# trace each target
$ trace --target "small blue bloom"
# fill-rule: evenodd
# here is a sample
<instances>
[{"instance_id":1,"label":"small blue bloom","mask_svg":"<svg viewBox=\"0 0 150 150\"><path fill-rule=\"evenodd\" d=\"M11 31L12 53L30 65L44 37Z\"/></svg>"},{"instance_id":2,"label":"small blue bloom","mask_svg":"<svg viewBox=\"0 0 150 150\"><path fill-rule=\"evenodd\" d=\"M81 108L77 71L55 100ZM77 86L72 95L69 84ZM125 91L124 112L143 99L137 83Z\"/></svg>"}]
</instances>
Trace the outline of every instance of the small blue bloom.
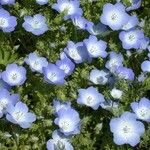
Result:
<instances>
[{"instance_id":1,"label":"small blue bloom","mask_svg":"<svg viewBox=\"0 0 150 150\"><path fill-rule=\"evenodd\" d=\"M58 100L53 100L54 112L56 116L61 109L66 109L66 110L71 108L71 102L61 102Z\"/></svg>"},{"instance_id":2,"label":"small blue bloom","mask_svg":"<svg viewBox=\"0 0 150 150\"><path fill-rule=\"evenodd\" d=\"M65 79L65 74L63 70L59 69L59 67L54 64L50 64L52 63L48 64L48 66L43 68L43 72L45 81L46 81L51 84L62 85L65 83L64 77Z\"/></svg>"},{"instance_id":3,"label":"small blue bloom","mask_svg":"<svg viewBox=\"0 0 150 150\"><path fill-rule=\"evenodd\" d=\"M144 73L141 73L138 77L138 81L140 82L144 82L147 77Z\"/></svg>"},{"instance_id":4,"label":"small blue bloom","mask_svg":"<svg viewBox=\"0 0 150 150\"><path fill-rule=\"evenodd\" d=\"M114 5L110 3L106 3L108 4L105 4L103 8L103 12L100 18L101 22L106 25L107 25L113 30L117 30L122 29L123 25L127 23L129 19L130 16L125 12L125 6L121 3L117 3Z\"/></svg>"},{"instance_id":5,"label":"small blue bloom","mask_svg":"<svg viewBox=\"0 0 150 150\"><path fill-rule=\"evenodd\" d=\"M43 57L39 57L34 51L34 53L30 53L26 59L25 57L25 61L27 65L28 64L33 72L37 71L38 72L42 73L43 72L42 68L43 70L43 67L47 67L48 63L47 59Z\"/></svg>"},{"instance_id":6,"label":"small blue bloom","mask_svg":"<svg viewBox=\"0 0 150 150\"><path fill-rule=\"evenodd\" d=\"M80 4L78 0L72 0L74 1L70 0L57 0L57 3L53 4L52 7L54 9L60 13L61 13L65 11L66 11L66 14L64 18L65 20L69 19L73 16L77 15L82 16L83 12L81 8L80 9Z\"/></svg>"},{"instance_id":7,"label":"small blue bloom","mask_svg":"<svg viewBox=\"0 0 150 150\"><path fill-rule=\"evenodd\" d=\"M134 77L135 75L132 69L121 66L119 67L115 70L115 73L119 78L127 80L132 80L130 81L134 80Z\"/></svg>"},{"instance_id":8,"label":"small blue bloom","mask_svg":"<svg viewBox=\"0 0 150 150\"><path fill-rule=\"evenodd\" d=\"M69 41L66 48L65 47L64 51L68 57L72 59L74 62L78 64L84 62L87 58L88 60L88 54L86 50L86 48L83 44L83 42L80 42L76 43L76 44L71 41Z\"/></svg>"},{"instance_id":9,"label":"small blue bloom","mask_svg":"<svg viewBox=\"0 0 150 150\"><path fill-rule=\"evenodd\" d=\"M131 16L130 16L128 21L125 25L124 24L122 29L124 30L128 30L133 28L139 24L139 21L137 16L135 15Z\"/></svg>"},{"instance_id":10,"label":"small blue bloom","mask_svg":"<svg viewBox=\"0 0 150 150\"><path fill-rule=\"evenodd\" d=\"M124 31L120 32L119 37L120 41L121 40L123 48L128 50L129 49L134 49L132 48L137 49L141 48L140 47L141 39L145 38L144 37L143 31L134 29L132 29L128 31Z\"/></svg>"},{"instance_id":11,"label":"small blue bloom","mask_svg":"<svg viewBox=\"0 0 150 150\"><path fill-rule=\"evenodd\" d=\"M114 139L113 139L116 144L118 145L129 144L133 147L137 145L140 141L140 136L144 134L145 130L144 124L141 122L136 120L136 115L132 113L128 112L124 112L121 116L121 117L111 119L110 124L110 129L113 134Z\"/></svg>"},{"instance_id":12,"label":"small blue bloom","mask_svg":"<svg viewBox=\"0 0 150 150\"><path fill-rule=\"evenodd\" d=\"M90 39L86 39L83 41L87 49L87 51L90 57L95 58L101 57L104 58L107 56L107 52L105 51L107 47L107 43L101 40L98 40L96 36L94 36L90 35L89 38Z\"/></svg>"},{"instance_id":13,"label":"small blue bloom","mask_svg":"<svg viewBox=\"0 0 150 150\"><path fill-rule=\"evenodd\" d=\"M5 10L2 8L0 8L0 30L2 30L4 32L10 32L14 31L16 26L17 26L17 21L16 17L12 16L10 16L9 12Z\"/></svg>"},{"instance_id":14,"label":"small blue bloom","mask_svg":"<svg viewBox=\"0 0 150 150\"><path fill-rule=\"evenodd\" d=\"M105 67L111 71L112 72L114 72L119 66L123 66L123 63L124 59L122 54L121 53L117 53L112 51L111 53L110 51L109 60L106 62Z\"/></svg>"},{"instance_id":15,"label":"small blue bloom","mask_svg":"<svg viewBox=\"0 0 150 150\"><path fill-rule=\"evenodd\" d=\"M142 0L131 0L132 5L126 8L126 11L129 11L138 9L141 5Z\"/></svg>"},{"instance_id":16,"label":"small blue bloom","mask_svg":"<svg viewBox=\"0 0 150 150\"><path fill-rule=\"evenodd\" d=\"M96 26L93 22L89 22L89 20L86 24L86 28L85 29L92 35L96 35L103 34L106 30L107 32L107 28L104 24L100 23L99 22Z\"/></svg>"},{"instance_id":17,"label":"small blue bloom","mask_svg":"<svg viewBox=\"0 0 150 150\"><path fill-rule=\"evenodd\" d=\"M0 3L2 5L10 5L15 3L15 0L1 0Z\"/></svg>"},{"instance_id":18,"label":"small blue bloom","mask_svg":"<svg viewBox=\"0 0 150 150\"><path fill-rule=\"evenodd\" d=\"M7 109L8 114L6 115L6 119L11 122L15 124L18 124L20 127L25 128L29 128L36 119L36 115L34 113L28 112L28 108L27 105L21 102L17 102L15 106L11 105L8 106Z\"/></svg>"},{"instance_id":19,"label":"small blue bloom","mask_svg":"<svg viewBox=\"0 0 150 150\"><path fill-rule=\"evenodd\" d=\"M91 86L92 87L90 87L86 89L79 89L78 92L79 93L77 101L78 104L83 104L92 108L95 110L97 110L101 103L105 101L104 96L100 93L97 91L97 89Z\"/></svg>"},{"instance_id":20,"label":"small blue bloom","mask_svg":"<svg viewBox=\"0 0 150 150\"><path fill-rule=\"evenodd\" d=\"M62 70L63 70L66 76L68 76L72 74L75 68L75 64L68 58L66 58L56 61L56 65Z\"/></svg>"},{"instance_id":21,"label":"small blue bloom","mask_svg":"<svg viewBox=\"0 0 150 150\"><path fill-rule=\"evenodd\" d=\"M147 122L150 122L150 100L144 97L142 98L141 98L139 102L135 102L131 103L131 107L135 114L136 114L137 118Z\"/></svg>"},{"instance_id":22,"label":"small blue bloom","mask_svg":"<svg viewBox=\"0 0 150 150\"><path fill-rule=\"evenodd\" d=\"M58 130L55 130L52 134L52 139L50 139L48 140L46 146L47 144L46 148L47 146L47 150L57 150L55 149L61 150L59 149L66 150L74 150L73 146L71 145L68 138L63 135L62 136L62 132L61 134Z\"/></svg>"},{"instance_id":23,"label":"small blue bloom","mask_svg":"<svg viewBox=\"0 0 150 150\"><path fill-rule=\"evenodd\" d=\"M4 115L2 114L6 114L8 112L6 110L9 105L15 105L20 98L19 94L11 94L5 89L0 89L0 118Z\"/></svg>"},{"instance_id":24,"label":"small blue bloom","mask_svg":"<svg viewBox=\"0 0 150 150\"><path fill-rule=\"evenodd\" d=\"M145 61L141 64L141 68L143 72L150 72L150 61L147 60Z\"/></svg>"},{"instance_id":25,"label":"small blue bloom","mask_svg":"<svg viewBox=\"0 0 150 150\"><path fill-rule=\"evenodd\" d=\"M79 113L75 110L71 108L72 109L62 109L59 111L58 112L57 117L54 122L55 122L55 124L59 126L61 132L65 134L64 135L68 136L71 135L77 134L80 133L80 120Z\"/></svg>"},{"instance_id":26,"label":"small blue bloom","mask_svg":"<svg viewBox=\"0 0 150 150\"><path fill-rule=\"evenodd\" d=\"M36 3L40 5L44 5L48 3L48 0L36 0Z\"/></svg>"},{"instance_id":27,"label":"small blue bloom","mask_svg":"<svg viewBox=\"0 0 150 150\"><path fill-rule=\"evenodd\" d=\"M40 14L35 14L37 15L32 16L34 17L30 16L25 16L24 19L24 23L22 25L25 30L32 33L33 34L39 36L37 35L41 35L44 34L47 30L48 32L48 25L46 23L46 18Z\"/></svg>"},{"instance_id":28,"label":"small blue bloom","mask_svg":"<svg viewBox=\"0 0 150 150\"><path fill-rule=\"evenodd\" d=\"M11 87L5 82L3 81L2 77L2 73L0 71L0 90L3 89L10 90Z\"/></svg>"},{"instance_id":29,"label":"small blue bloom","mask_svg":"<svg viewBox=\"0 0 150 150\"><path fill-rule=\"evenodd\" d=\"M87 20L84 18L78 15L74 16L71 17L73 23L78 29L82 29L83 30L86 28Z\"/></svg>"},{"instance_id":30,"label":"small blue bloom","mask_svg":"<svg viewBox=\"0 0 150 150\"><path fill-rule=\"evenodd\" d=\"M105 85L108 81L109 76L109 72L105 70L102 70L94 69L92 70L91 70L89 78L89 80L95 84Z\"/></svg>"},{"instance_id":31,"label":"small blue bloom","mask_svg":"<svg viewBox=\"0 0 150 150\"><path fill-rule=\"evenodd\" d=\"M104 109L111 111L114 109L118 109L119 105L117 102L113 102L112 100L108 100L106 101L105 101L99 105Z\"/></svg>"},{"instance_id":32,"label":"small blue bloom","mask_svg":"<svg viewBox=\"0 0 150 150\"><path fill-rule=\"evenodd\" d=\"M5 82L11 86L15 86L22 85L26 80L26 69L23 67L21 66L17 66L19 65L12 63L14 64L8 64L5 71L2 72L2 78Z\"/></svg>"}]
</instances>

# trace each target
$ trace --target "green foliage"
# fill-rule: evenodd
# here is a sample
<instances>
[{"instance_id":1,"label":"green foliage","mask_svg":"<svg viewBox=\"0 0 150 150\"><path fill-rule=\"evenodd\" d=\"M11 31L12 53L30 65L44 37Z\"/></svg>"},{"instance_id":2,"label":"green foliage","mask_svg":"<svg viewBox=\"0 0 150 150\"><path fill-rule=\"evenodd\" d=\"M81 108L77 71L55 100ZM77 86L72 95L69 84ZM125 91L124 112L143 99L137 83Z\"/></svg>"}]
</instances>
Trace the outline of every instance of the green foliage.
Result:
<instances>
[{"instance_id":1,"label":"green foliage","mask_svg":"<svg viewBox=\"0 0 150 150\"><path fill-rule=\"evenodd\" d=\"M113 142L113 138L109 128L109 122L112 117L120 115L122 112L130 110L129 106L132 101L139 100L142 96L146 96L150 98L150 75L144 83L117 81L115 85L124 91L123 99L120 103L119 109L115 109L111 112L100 109L96 111L86 107L77 105L76 101L77 95L77 90L80 88L85 88L89 86L88 76L91 69L95 68L102 69L106 61L107 60L96 59L91 63L86 63L76 66L75 72L71 76L66 79L66 84L63 86L56 86L45 83L41 75L31 72L28 66L24 66L28 69L27 82L21 87L17 87L13 89L13 92L18 92L21 96L21 100L26 103L29 107L37 116L37 120L30 129L21 129L19 126L11 124L4 119L0 119L0 150L44 150L46 146L46 141L51 138L51 133L57 128L52 121L54 120L52 102L54 98L60 99L63 101L71 101L74 108L79 111L82 121L81 134L77 135L72 138L72 143L76 150L130 150L134 149L127 145L121 146L116 146ZM63 14L59 14L52 10L51 6L56 0L49 0L49 5L45 6L36 5L34 0L17 0L17 3L13 6L4 6L12 14L18 18L18 25L16 30L10 34L4 33L0 31L0 70L4 70L7 64L14 62L19 64L23 64L23 60L29 53L34 51L47 58L50 62L54 62L58 59L60 53L66 45L68 40L81 41L90 35L85 31L80 31L76 29L70 21L63 21ZM50 30L43 35L38 37L26 32L21 26L23 22L23 17L26 15L33 15L37 13L41 13L46 16L47 22L50 28ZM99 21L99 17L102 11L103 5L108 2L115 2L115 0L99 0L91 2L87 0L81 0L81 6L84 12L84 17L93 22L98 23ZM139 54L135 51L133 51L129 59L125 59L124 65L132 68L137 76L141 73L140 66L141 62L145 59L146 52ZM144 31L147 36L150 36L150 16L149 12L150 0L144 0L141 8L135 12L139 17L145 21ZM126 57L126 52L122 47L118 39L118 33L111 32L108 36L100 37L107 41L109 46L108 51L112 50L123 53ZM146 123L146 131L139 145L134 150L150 150L150 125ZM102 94L103 93L106 99L111 99L110 92L110 87L106 86L96 86ZM123 3L129 4L126 0ZM66 29L62 31L62 27Z\"/></svg>"}]
</instances>

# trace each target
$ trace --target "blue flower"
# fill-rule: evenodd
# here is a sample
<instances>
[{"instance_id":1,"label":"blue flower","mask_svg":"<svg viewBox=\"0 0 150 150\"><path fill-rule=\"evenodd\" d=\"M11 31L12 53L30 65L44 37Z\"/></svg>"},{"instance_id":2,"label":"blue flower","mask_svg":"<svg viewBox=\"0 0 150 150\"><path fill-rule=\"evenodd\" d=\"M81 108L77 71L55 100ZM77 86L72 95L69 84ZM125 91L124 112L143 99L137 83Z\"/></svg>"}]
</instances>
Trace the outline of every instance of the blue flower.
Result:
<instances>
[{"instance_id":1,"label":"blue flower","mask_svg":"<svg viewBox=\"0 0 150 150\"><path fill-rule=\"evenodd\" d=\"M15 0L1 0L0 3L2 5L10 5L15 3Z\"/></svg>"},{"instance_id":2,"label":"blue flower","mask_svg":"<svg viewBox=\"0 0 150 150\"><path fill-rule=\"evenodd\" d=\"M48 3L48 0L36 0L36 3L40 5L44 5Z\"/></svg>"},{"instance_id":3,"label":"blue flower","mask_svg":"<svg viewBox=\"0 0 150 150\"><path fill-rule=\"evenodd\" d=\"M114 5L110 3L106 3L108 4L105 4L103 8L103 12L100 18L101 22L106 25L107 25L113 30L117 30L122 29L123 25L127 23L130 16L125 12L125 6L121 3L117 3Z\"/></svg>"},{"instance_id":4,"label":"blue flower","mask_svg":"<svg viewBox=\"0 0 150 150\"><path fill-rule=\"evenodd\" d=\"M150 61L147 60L145 61L141 64L141 68L143 72L150 72Z\"/></svg>"},{"instance_id":5,"label":"blue flower","mask_svg":"<svg viewBox=\"0 0 150 150\"><path fill-rule=\"evenodd\" d=\"M119 105L118 103L111 100L106 100L108 101L105 101L99 105L104 109L105 109L109 111L112 111L114 109L118 109Z\"/></svg>"},{"instance_id":6,"label":"blue flower","mask_svg":"<svg viewBox=\"0 0 150 150\"><path fill-rule=\"evenodd\" d=\"M5 82L3 81L2 77L2 73L0 71L0 90L3 89L11 90L10 89L11 87Z\"/></svg>"},{"instance_id":7,"label":"blue flower","mask_svg":"<svg viewBox=\"0 0 150 150\"><path fill-rule=\"evenodd\" d=\"M65 20L69 19L73 16L77 15L82 16L83 12L81 8L78 6L80 5L78 0L72 0L74 1L70 0L57 0L57 3L53 4L52 7L54 9L60 13L61 13L65 11L66 11L66 15L64 17Z\"/></svg>"},{"instance_id":8,"label":"blue flower","mask_svg":"<svg viewBox=\"0 0 150 150\"><path fill-rule=\"evenodd\" d=\"M118 145L129 144L134 147L135 146L140 142L140 136L144 134L145 130L144 124L141 122L136 120L136 118L135 114L128 112L124 112L121 116L121 117L111 119L110 124L110 129L113 134L114 138L114 142Z\"/></svg>"},{"instance_id":9,"label":"blue flower","mask_svg":"<svg viewBox=\"0 0 150 150\"><path fill-rule=\"evenodd\" d=\"M37 71L38 72L42 73L43 72L42 68L43 70L43 67L47 67L48 63L47 59L43 57L39 57L34 51L34 53L30 53L26 59L25 60L25 61L30 67L33 72Z\"/></svg>"},{"instance_id":10,"label":"blue flower","mask_svg":"<svg viewBox=\"0 0 150 150\"><path fill-rule=\"evenodd\" d=\"M80 119L79 115L77 111L71 108L72 109L62 109L59 111L58 112L57 117L54 122L55 122L55 124L59 126L61 132L65 134L64 135L68 136L71 135L77 134L80 133Z\"/></svg>"},{"instance_id":11,"label":"blue flower","mask_svg":"<svg viewBox=\"0 0 150 150\"><path fill-rule=\"evenodd\" d=\"M148 122L150 122L150 100L144 97L142 98L141 98L139 102L133 102L131 103L131 107L134 112L136 115L138 119Z\"/></svg>"},{"instance_id":12,"label":"blue flower","mask_svg":"<svg viewBox=\"0 0 150 150\"><path fill-rule=\"evenodd\" d=\"M76 16L72 16L71 18L74 25L79 29L85 30L84 29L86 28L87 20L84 18L78 15L74 15Z\"/></svg>"},{"instance_id":13,"label":"blue flower","mask_svg":"<svg viewBox=\"0 0 150 150\"><path fill-rule=\"evenodd\" d=\"M147 77L147 75L146 75L142 72L138 77L138 81L140 82L144 82Z\"/></svg>"},{"instance_id":14,"label":"blue flower","mask_svg":"<svg viewBox=\"0 0 150 150\"><path fill-rule=\"evenodd\" d=\"M20 98L19 94L11 94L5 89L0 89L0 118L4 115L2 114L6 114L8 112L6 110L9 105L15 105Z\"/></svg>"},{"instance_id":15,"label":"blue flower","mask_svg":"<svg viewBox=\"0 0 150 150\"><path fill-rule=\"evenodd\" d=\"M101 103L105 101L104 96L100 93L97 91L97 89L91 86L92 87L90 87L86 89L79 89L78 92L79 93L77 101L78 104L83 104L92 108L95 110L97 110Z\"/></svg>"},{"instance_id":16,"label":"blue flower","mask_svg":"<svg viewBox=\"0 0 150 150\"><path fill-rule=\"evenodd\" d=\"M121 99L122 97L123 91L119 90L120 89L113 88L110 92L111 96L115 99Z\"/></svg>"},{"instance_id":17,"label":"blue flower","mask_svg":"<svg viewBox=\"0 0 150 150\"><path fill-rule=\"evenodd\" d=\"M66 76L68 76L72 74L75 68L75 64L68 58L66 58L56 61L56 65L62 70L63 70Z\"/></svg>"},{"instance_id":18,"label":"blue flower","mask_svg":"<svg viewBox=\"0 0 150 150\"><path fill-rule=\"evenodd\" d=\"M24 23L22 25L25 30L32 33L33 34L39 36L37 35L41 35L45 33L48 29L48 27L46 23L46 18L40 14L37 14L35 15L33 17L31 16L25 16L24 19Z\"/></svg>"},{"instance_id":19,"label":"blue flower","mask_svg":"<svg viewBox=\"0 0 150 150\"><path fill-rule=\"evenodd\" d=\"M95 58L101 57L104 58L107 56L107 52L105 51L107 47L107 43L101 40L98 40L96 36L92 36L92 35L88 38L90 39L86 39L83 41L87 49L87 51L90 57Z\"/></svg>"},{"instance_id":20,"label":"blue flower","mask_svg":"<svg viewBox=\"0 0 150 150\"><path fill-rule=\"evenodd\" d=\"M55 130L52 134L52 139L50 139L48 140L46 146L47 144L46 148L47 146L47 150L54 150L58 149L59 150L60 149L65 150L63 149L68 150L74 150L73 146L71 145L68 138L63 135L62 136L62 132L61 134L58 130Z\"/></svg>"},{"instance_id":21,"label":"blue flower","mask_svg":"<svg viewBox=\"0 0 150 150\"><path fill-rule=\"evenodd\" d=\"M2 8L0 8L0 30L2 30L4 32L10 32L14 31L16 26L17 26L17 21L16 17L12 16L10 16L9 12L5 10Z\"/></svg>"},{"instance_id":22,"label":"blue flower","mask_svg":"<svg viewBox=\"0 0 150 150\"><path fill-rule=\"evenodd\" d=\"M130 16L128 21L125 25L124 24L122 29L124 30L128 30L133 28L139 24L139 21L137 16L135 15L131 16Z\"/></svg>"},{"instance_id":23,"label":"blue flower","mask_svg":"<svg viewBox=\"0 0 150 150\"><path fill-rule=\"evenodd\" d=\"M49 65L48 63L48 66L43 68L43 72L45 81L46 81L51 84L61 85L65 83L64 77L65 79L65 74L63 70L59 69L59 67L55 65L50 63Z\"/></svg>"},{"instance_id":24,"label":"blue flower","mask_svg":"<svg viewBox=\"0 0 150 150\"><path fill-rule=\"evenodd\" d=\"M131 48L138 49L140 48L140 46L141 39L145 38L144 37L143 31L134 29L132 29L128 31L124 31L120 32L119 37L120 41L121 40L123 48L128 50L129 49L133 49Z\"/></svg>"},{"instance_id":25,"label":"blue flower","mask_svg":"<svg viewBox=\"0 0 150 150\"><path fill-rule=\"evenodd\" d=\"M19 65L12 63L14 64L8 64L5 71L2 72L2 78L5 82L11 86L16 86L21 85L25 82L26 78L26 69L24 67L20 66L17 66Z\"/></svg>"},{"instance_id":26,"label":"blue flower","mask_svg":"<svg viewBox=\"0 0 150 150\"><path fill-rule=\"evenodd\" d=\"M99 22L96 26L93 22L89 22L89 20L86 24L86 28L85 29L92 35L97 35L101 34L107 30L107 28L104 24L100 23Z\"/></svg>"},{"instance_id":27,"label":"blue flower","mask_svg":"<svg viewBox=\"0 0 150 150\"><path fill-rule=\"evenodd\" d=\"M126 11L129 11L138 9L141 5L142 0L131 0L132 5L126 8Z\"/></svg>"},{"instance_id":28,"label":"blue flower","mask_svg":"<svg viewBox=\"0 0 150 150\"><path fill-rule=\"evenodd\" d=\"M61 102L58 100L53 100L54 112L56 116L61 109L67 109L65 110L70 109L71 109L71 102Z\"/></svg>"},{"instance_id":29,"label":"blue flower","mask_svg":"<svg viewBox=\"0 0 150 150\"><path fill-rule=\"evenodd\" d=\"M76 43L76 44L71 41L69 41L66 48L65 47L64 51L68 57L72 59L74 62L78 64L84 62L87 58L88 60L88 54L86 50L86 48L83 44L83 42L80 42Z\"/></svg>"},{"instance_id":30,"label":"blue flower","mask_svg":"<svg viewBox=\"0 0 150 150\"><path fill-rule=\"evenodd\" d=\"M105 85L108 81L109 76L109 72L105 70L102 70L94 69L92 70L91 70L89 78L89 80L95 84Z\"/></svg>"},{"instance_id":31,"label":"blue flower","mask_svg":"<svg viewBox=\"0 0 150 150\"><path fill-rule=\"evenodd\" d=\"M109 60L106 62L105 67L111 71L112 72L114 72L119 66L123 66L123 63L124 59L121 53L117 53L112 51L111 53L110 51Z\"/></svg>"},{"instance_id":32,"label":"blue flower","mask_svg":"<svg viewBox=\"0 0 150 150\"><path fill-rule=\"evenodd\" d=\"M18 102L15 106L11 105L8 106L7 109L8 114L6 115L6 119L11 122L15 124L18 124L20 127L25 128L29 128L36 119L36 115L34 113L28 112L28 108L27 105L21 102Z\"/></svg>"},{"instance_id":33,"label":"blue flower","mask_svg":"<svg viewBox=\"0 0 150 150\"><path fill-rule=\"evenodd\" d=\"M134 80L134 77L135 75L132 69L121 66L119 67L115 70L115 73L119 78L127 80L132 80L130 81Z\"/></svg>"}]
</instances>

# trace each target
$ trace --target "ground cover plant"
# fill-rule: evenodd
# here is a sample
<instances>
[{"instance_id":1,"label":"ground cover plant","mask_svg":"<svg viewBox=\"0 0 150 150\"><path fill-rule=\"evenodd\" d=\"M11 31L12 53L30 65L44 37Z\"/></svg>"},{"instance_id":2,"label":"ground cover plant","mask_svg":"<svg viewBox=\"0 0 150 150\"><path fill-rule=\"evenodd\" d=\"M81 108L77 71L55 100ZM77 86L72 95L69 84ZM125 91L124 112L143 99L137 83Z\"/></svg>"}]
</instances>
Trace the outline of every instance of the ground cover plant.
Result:
<instances>
[{"instance_id":1,"label":"ground cover plant","mask_svg":"<svg viewBox=\"0 0 150 150\"><path fill-rule=\"evenodd\" d=\"M150 60L150 16L149 12L150 0L45 0L0 0L0 150L95 150L149 150L150 144Z\"/></svg>"}]
</instances>

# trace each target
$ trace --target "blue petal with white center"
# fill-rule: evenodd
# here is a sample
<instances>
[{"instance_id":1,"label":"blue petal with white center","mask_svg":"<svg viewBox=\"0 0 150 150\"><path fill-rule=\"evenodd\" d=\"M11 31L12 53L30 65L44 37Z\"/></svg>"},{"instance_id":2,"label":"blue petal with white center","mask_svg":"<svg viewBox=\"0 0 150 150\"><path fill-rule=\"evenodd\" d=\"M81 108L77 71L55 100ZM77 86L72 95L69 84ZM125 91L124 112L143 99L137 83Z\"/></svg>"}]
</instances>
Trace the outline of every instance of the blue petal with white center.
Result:
<instances>
[{"instance_id":1,"label":"blue petal with white center","mask_svg":"<svg viewBox=\"0 0 150 150\"><path fill-rule=\"evenodd\" d=\"M6 119L11 122L15 124L18 124L20 127L25 128L30 128L32 124L36 119L36 115L34 113L28 112L28 108L27 105L21 102L17 102L15 106L11 105L8 106L7 109L8 114L6 115Z\"/></svg>"},{"instance_id":2,"label":"blue petal with white center","mask_svg":"<svg viewBox=\"0 0 150 150\"><path fill-rule=\"evenodd\" d=\"M113 30L117 30L122 29L123 25L127 23L130 16L125 12L125 6L121 3L117 3L114 5L110 3L106 3L108 4L105 4L103 8L103 12L100 18L101 22L106 25L107 25Z\"/></svg>"},{"instance_id":3,"label":"blue petal with white center","mask_svg":"<svg viewBox=\"0 0 150 150\"><path fill-rule=\"evenodd\" d=\"M133 147L137 145L140 141L140 136L142 136L144 134L145 130L144 124L141 122L136 120L136 115L132 113L128 112L124 112L121 116L121 117L111 119L110 124L110 129L113 134L114 139L113 139L116 144L118 145L129 144Z\"/></svg>"},{"instance_id":4,"label":"blue petal with white center","mask_svg":"<svg viewBox=\"0 0 150 150\"><path fill-rule=\"evenodd\" d=\"M79 89L78 92L79 93L78 96L77 103L80 104L88 106L95 110L97 110L102 102L106 101L105 100L103 95L97 91L97 89L91 86L92 87L90 87L86 89Z\"/></svg>"},{"instance_id":5,"label":"blue petal with white center","mask_svg":"<svg viewBox=\"0 0 150 150\"><path fill-rule=\"evenodd\" d=\"M17 66L19 65L12 63L14 64L8 64L5 71L2 72L2 77L3 81L4 81L11 86L15 86L22 85L26 80L26 69L24 67L20 66Z\"/></svg>"},{"instance_id":6,"label":"blue petal with white center","mask_svg":"<svg viewBox=\"0 0 150 150\"><path fill-rule=\"evenodd\" d=\"M71 108L72 109L60 109L62 110L58 111L58 115L54 122L55 122L55 124L59 126L61 132L65 134L64 135L68 136L70 135L79 134L80 132L80 119L79 115L77 111Z\"/></svg>"},{"instance_id":7,"label":"blue petal with white center","mask_svg":"<svg viewBox=\"0 0 150 150\"><path fill-rule=\"evenodd\" d=\"M83 41L87 49L87 51L90 57L95 58L101 57L104 58L107 56L106 47L107 49L107 43L101 40L98 40L96 36L91 36L93 35L89 36L89 38L84 40L85 41Z\"/></svg>"},{"instance_id":8,"label":"blue petal with white center","mask_svg":"<svg viewBox=\"0 0 150 150\"><path fill-rule=\"evenodd\" d=\"M30 16L25 16L24 19L24 23L22 25L24 29L28 32L32 32L31 33L38 36L44 34L47 30L48 32L48 25L46 23L46 19L43 15L39 14L35 14L37 15L32 16L34 17Z\"/></svg>"},{"instance_id":9,"label":"blue petal with white center","mask_svg":"<svg viewBox=\"0 0 150 150\"><path fill-rule=\"evenodd\" d=\"M42 68L43 70L43 67L47 67L48 63L47 59L43 57L39 57L34 51L34 53L30 53L26 59L25 60L26 64L28 64L33 72L37 71L38 72L42 73L43 72Z\"/></svg>"},{"instance_id":10,"label":"blue petal with white center","mask_svg":"<svg viewBox=\"0 0 150 150\"><path fill-rule=\"evenodd\" d=\"M134 112L136 115L138 119L148 122L150 122L150 100L144 97L142 98L141 98L139 102L135 102L131 103L131 107Z\"/></svg>"},{"instance_id":11,"label":"blue petal with white center","mask_svg":"<svg viewBox=\"0 0 150 150\"><path fill-rule=\"evenodd\" d=\"M62 85L65 83L65 79L63 78L65 78L65 74L63 70L59 69L59 67L54 64L50 64L52 63L48 64L48 66L43 68L44 80L51 84Z\"/></svg>"}]
</instances>

